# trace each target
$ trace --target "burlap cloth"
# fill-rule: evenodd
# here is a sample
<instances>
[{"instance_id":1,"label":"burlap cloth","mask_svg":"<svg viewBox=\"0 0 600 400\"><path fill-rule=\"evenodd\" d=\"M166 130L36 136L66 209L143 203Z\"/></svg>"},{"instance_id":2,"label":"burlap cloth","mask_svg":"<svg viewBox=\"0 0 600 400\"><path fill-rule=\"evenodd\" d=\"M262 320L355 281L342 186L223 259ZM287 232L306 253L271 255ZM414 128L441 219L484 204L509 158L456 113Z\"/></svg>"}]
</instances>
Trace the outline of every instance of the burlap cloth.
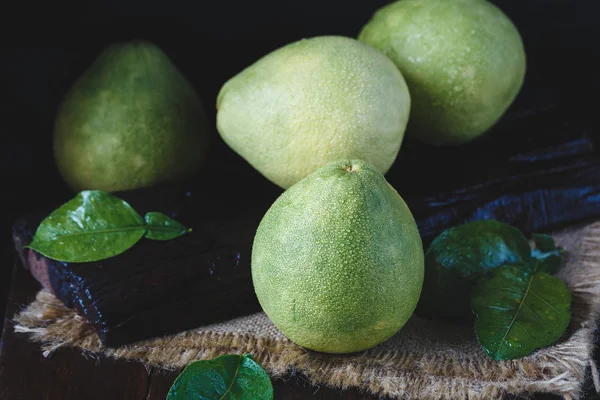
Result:
<instances>
[{"instance_id":1,"label":"burlap cloth","mask_svg":"<svg viewBox=\"0 0 600 400\"><path fill-rule=\"evenodd\" d=\"M114 349L103 347L93 329L78 315L65 307L49 291L41 290L36 300L15 316L15 331L29 334L30 339L41 343L45 356L62 347L77 347L92 355L137 360L147 365L169 369L180 369L194 360L205 359L228 353L251 353L273 377L280 377L290 373L301 372L313 382L341 388L356 387L375 394L408 399L498 399L508 394L527 395L537 392L556 393L566 399L579 399L586 374L592 374L596 384L599 378L593 360L594 336L600 305L600 221L590 225L573 227L554 234L557 243L567 249L566 264L559 275L572 290L572 323L559 343L517 360L498 362L487 357L476 340L472 323L459 326L430 321L414 316L396 336L371 350L351 355L327 355L305 350L285 339L262 313L196 329L167 337L150 340Z\"/></svg>"}]
</instances>

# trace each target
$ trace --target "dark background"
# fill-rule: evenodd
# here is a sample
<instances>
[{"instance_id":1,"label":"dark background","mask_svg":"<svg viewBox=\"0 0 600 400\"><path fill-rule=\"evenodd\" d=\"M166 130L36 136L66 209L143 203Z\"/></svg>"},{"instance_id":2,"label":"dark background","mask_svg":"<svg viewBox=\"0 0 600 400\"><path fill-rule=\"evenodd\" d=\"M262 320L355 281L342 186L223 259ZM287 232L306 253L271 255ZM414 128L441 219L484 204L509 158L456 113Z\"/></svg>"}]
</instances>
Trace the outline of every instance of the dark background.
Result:
<instances>
[{"instance_id":1,"label":"dark background","mask_svg":"<svg viewBox=\"0 0 600 400\"><path fill-rule=\"evenodd\" d=\"M196 88L213 128L208 173L220 175L228 184L222 193L206 187L207 195L218 197L225 207L238 207L253 196L272 202L279 191L224 145L214 128L216 96L223 83L242 69L274 49L301 38L330 34L355 37L375 10L388 2L381 0L359 1L324 0L230 1L217 2L198 1L185 3L108 1L77 5L83 14L65 19L49 18L39 23L30 21L24 25L16 24L0 55L0 174L3 204L0 220L0 235L3 263L0 267L0 310L4 310L5 291L9 284L12 253L10 227L14 220L30 210L66 201L73 196L59 177L52 156L52 129L55 112L61 100L75 79L80 76L104 47L117 40L146 39L160 46ZM563 102L570 111L590 121L597 121L600 74L598 11L597 0L496 0L496 4L507 13L522 34L528 59L528 66L523 97ZM65 6L63 16L74 11ZM250 197L247 189L250 185L253 189Z\"/></svg>"}]
</instances>

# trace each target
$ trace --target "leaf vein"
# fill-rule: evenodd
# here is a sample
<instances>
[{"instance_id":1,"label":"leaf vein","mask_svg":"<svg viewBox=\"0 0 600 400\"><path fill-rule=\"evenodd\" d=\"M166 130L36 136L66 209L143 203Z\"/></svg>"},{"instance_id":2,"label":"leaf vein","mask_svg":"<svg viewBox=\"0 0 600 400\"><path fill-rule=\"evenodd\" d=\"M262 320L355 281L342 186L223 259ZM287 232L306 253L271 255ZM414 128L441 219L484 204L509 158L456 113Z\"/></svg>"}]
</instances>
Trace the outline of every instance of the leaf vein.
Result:
<instances>
[{"instance_id":1,"label":"leaf vein","mask_svg":"<svg viewBox=\"0 0 600 400\"><path fill-rule=\"evenodd\" d=\"M524 305L527 309L531 311L531 312L539 321L543 322L543 321L537 313L532 309L531 308L531 307L526 304L524 304ZM533 292L534 291L530 292L533 293Z\"/></svg>"},{"instance_id":2,"label":"leaf vein","mask_svg":"<svg viewBox=\"0 0 600 400\"><path fill-rule=\"evenodd\" d=\"M547 305L554 311L558 314L560 314L558 310L550 303L542 297L533 291L530 292L542 301Z\"/></svg>"},{"instance_id":3,"label":"leaf vein","mask_svg":"<svg viewBox=\"0 0 600 400\"><path fill-rule=\"evenodd\" d=\"M500 350L505 342L507 337L513 326L518 316L520 311L523 304L526 300L528 294L533 280L533 276L532 275L529 279L527 287L516 311L515 314L512 319L508 326L508 328L500 342L500 344L496 352L496 358L498 358Z\"/></svg>"},{"instance_id":4,"label":"leaf vein","mask_svg":"<svg viewBox=\"0 0 600 400\"><path fill-rule=\"evenodd\" d=\"M534 340L536 340L536 339L528 330L525 325L524 325L520 322L517 319L514 323L520 325L525 332Z\"/></svg>"},{"instance_id":5,"label":"leaf vein","mask_svg":"<svg viewBox=\"0 0 600 400\"><path fill-rule=\"evenodd\" d=\"M135 226L127 226L116 228L87 231L78 232L65 234L58 234L54 235L54 238L73 237L80 236L93 235L109 233L115 233L131 231L140 230L145 230L147 229L145 225L137 225Z\"/></svg>"},{"instance_id":6,"label":"leaf vein","mask_svg":"<svg viewBox=\"0 0 600 400\"><path fill-rule=\"evenodd\" d=\"M226 395L230 392L232 388L239 373L239 371L243 362L243 360L241 360L238 365L235 372L231 382L229 386L228 386L226 390L220 398L220 400L221 400L225 399Z\"/></svg>"},{"instance_id":7,"label":"leaf vein","mask_svg":"<svg viewBox=\"0 0 600 400\"><path fill-rule=\"evenodd\" d=\"M64 234L57 234L52 237L55 239L69 237L73 237L90 235L107 234L112 233L127 232L132 231L141 230L145 231L149 229L154 231L177 232L181 232L183 229L169 227L149 225L138 225L136 226L127 226L116 228L98 230L86 231Z\"/></svg>"}]
</instances>

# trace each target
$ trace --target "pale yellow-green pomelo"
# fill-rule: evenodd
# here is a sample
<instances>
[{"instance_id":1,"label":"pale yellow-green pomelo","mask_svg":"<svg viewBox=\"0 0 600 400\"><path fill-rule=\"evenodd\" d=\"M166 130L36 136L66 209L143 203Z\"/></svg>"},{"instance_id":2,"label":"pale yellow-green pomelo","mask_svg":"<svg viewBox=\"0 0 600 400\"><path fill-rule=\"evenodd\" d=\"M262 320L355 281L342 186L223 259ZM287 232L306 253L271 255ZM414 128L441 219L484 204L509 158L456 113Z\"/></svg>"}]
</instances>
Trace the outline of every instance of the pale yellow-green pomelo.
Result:
<instances>
[{"instance_id":1,"label":"pale yellow-green pomelo","mask_svg":"<svg viewBox=\"0 0 600 400\"><path fill-rule=\"evenodd\" d=\"M328 353L350 353L368 349L388 339L403 327L415 309L421 292L424 275L424 255L421 239L414 219L408 207L396 191L371 164L358 160L340 160L328 164L286 190L273 204L263 218L257 230L252 251L252 277L256 293L262 308L278 329L292 341L305 348Z\"/></svg>"},{"instance_id":2,"label":"pale yellow-green pomelo","mask_svg":"<svg viewBox=\"0 0 600 400\"><path fill-rule=\"evenodd\" d=\"M410 96L403 77L390 59L370 46L351 38L336 36L322 36L291 43L268 54L226 82L220 91L217 101L217 128L224 141L264 176L285 189L330 161L345 158L359 158L371 162L379 172L386 173L394 161L402 142L410 109Z\"/></svg>"},{"instance_id":3,"label":"pale yellow-green pomelo","mask_svg":"<svg viewBox=\"0 0 600 400\"><path fill-rule=\"evenodd\" d=\"M61 175L73 190L97 189L111 192L138 188L190 178L197 172L205 157L208 131L205 114L200 101L192 87L163 51L152 43L137 41L114 44L105 49L88 69L73 85L60 106L56 117L54 133L54 157Z\"/></svg>"},{"instance_id":4,"label":"pale yellow-green pomelo","mask_svg":"<svg viewBox=\"0 0 600 400\"><path fill-rule=\"evenodd\" d=\"M412 103L407 135L435 145L460 145L480 136L491 128L513 103L524 81L526 66L525 50L518 30L508 17L492 3L484 0L399 0L379 9L361 31L358 38L388 55L400 69L409 87Z\"/></svg>"}]
</instances>

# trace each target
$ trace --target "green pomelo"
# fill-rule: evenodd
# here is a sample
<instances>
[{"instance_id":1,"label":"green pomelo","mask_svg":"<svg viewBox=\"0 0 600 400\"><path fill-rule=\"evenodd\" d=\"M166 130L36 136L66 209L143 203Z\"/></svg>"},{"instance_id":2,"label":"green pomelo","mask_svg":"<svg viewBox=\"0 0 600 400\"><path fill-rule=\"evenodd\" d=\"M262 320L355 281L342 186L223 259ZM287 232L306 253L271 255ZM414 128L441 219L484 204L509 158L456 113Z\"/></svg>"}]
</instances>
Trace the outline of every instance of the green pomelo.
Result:
<instances>
[{"instance_id":1,"label":"green pomelo","mask_svg":"<svg viewBox=\"0 0 600 400\"><path fill-rule=\"evenodd\" d=\"M161 49L150 43L142 42L117 43L104 50L85 73L76 81L61 104L56 117L54 135L54 156L60 173L73 190L97 189L111 192L155 185L189 178L196 172L204 160L207 135L206 119L201 103L194 90Z\"/></svg>"},{"instance_id":2,"label":"green pomelo","mask_svg":"<svg viewBox=\"0 0 600 400\"><path fill-rule=\"evenodd\" d=\"M410 109L410 98L406 84L401 74L390 59L370 46L351 38L336 36L322 36L291 43L268 54L226 82L220 91L217 101L217 128L224 141L264 176L285 189L327 163L337 159L352 158L363 159L373 164L379 172L384 173L390 168L396 157L402 142Z\"/></svg>"},{"instance_id":3,"label":"green pomelo","mask_svg":"<svg viewBox=\"0 0 600 400\"><path fill-rule=\"evenodd\" d=\"M484 0L400 0L379 9L358 35L360 40L380 50L391 58L402 72L410 90L412 105L407 134L434 145L458 145L469 141L488 131L506 111L516 97L524 81L526 62L524 47L518 30L505 14L493 4Z\"/></svg>"},{"instance_id":4,"label":"green pomelo","mask_svg":"<svg viewBox=\"0 0 600 400\"><path fill-rule=\"evenodd\" d=\"M256 293L262 308L277 328L289 339L305 348L328 353L350 353L368 349L388 339L403 327L415 310L421 292L424 276L424 255L421 239L413 216L404 201L371 164L358 160L340 160L328 164L286 190L273 204L262 219L255 236L252 253L252 277Z\"/></svg>"}]
</instances>

